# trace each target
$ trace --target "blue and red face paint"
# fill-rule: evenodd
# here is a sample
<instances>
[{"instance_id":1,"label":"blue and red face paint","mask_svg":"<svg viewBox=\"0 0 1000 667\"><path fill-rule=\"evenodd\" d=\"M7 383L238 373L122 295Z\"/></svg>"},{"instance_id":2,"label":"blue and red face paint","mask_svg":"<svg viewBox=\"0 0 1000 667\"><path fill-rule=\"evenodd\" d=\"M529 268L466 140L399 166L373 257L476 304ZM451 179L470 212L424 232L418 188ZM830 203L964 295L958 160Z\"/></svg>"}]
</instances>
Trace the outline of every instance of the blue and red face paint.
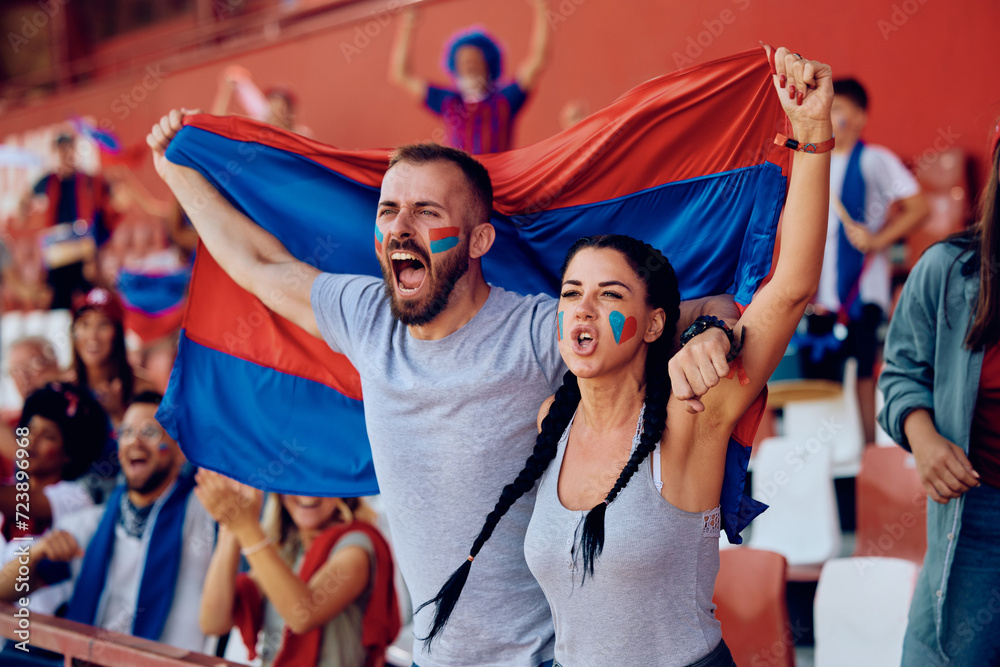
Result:
<instances>
[{"instance_id":1,"label":"blue and red face paint","mask_svg":"<svg viewBox=\"0 0 1000 667\"><path fill-rule=\"evenodd\" d=\"M454 226L442 227L434 228L429 230L430 246L430 250L432 254L442 252L450 249L458 245L459 241L459 228Z\"/></svg>"},{"instance_id":2,"label":"blue and red face paint","mask_svg":"<svg viewBox=\"0 0 1000 667\"><path fill-rule=\"evenodd\" d=\"M430 250L432 254L443 252L457 246L459 242L459 228L454 226L436 228L429 230L430 246ZM376 224L374 231L376 253L381 256L383 249L384 236Z\"/></svg>"},{"instance_id":3,"label":"blue and red face paint","mask_svg":"<svg viewBox=\"0 0 1000 667\"><path fill-rule=\"evenodd\" d=\"M609 316L609 319L616 342L619 345L627 341L637 333L637 321L635 317L631 316L627 317L619 311L612 311Z\"/></svg>"}]
</instances>

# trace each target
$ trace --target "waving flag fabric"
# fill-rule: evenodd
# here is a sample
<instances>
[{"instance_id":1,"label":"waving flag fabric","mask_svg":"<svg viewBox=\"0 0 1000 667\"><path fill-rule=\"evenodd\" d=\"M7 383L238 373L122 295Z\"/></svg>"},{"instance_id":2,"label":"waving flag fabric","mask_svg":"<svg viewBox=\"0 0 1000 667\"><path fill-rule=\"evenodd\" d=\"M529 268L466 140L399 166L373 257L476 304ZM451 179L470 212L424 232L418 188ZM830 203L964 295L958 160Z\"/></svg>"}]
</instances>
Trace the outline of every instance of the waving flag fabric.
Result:
<instances>
[{"instance_id":1,"label":"waving flag fabric","mask_svg":"<svg viewBox=\"0 0 1000 667\"><path fill-rule=\"evenodd\" d=\"M641 85L576 126L530 147L481 157L494 182L497 241L482 262L487 281L520 293L557 292L559 267L569 246L582 235L613 232L636 236L662 249L676 269L684 299L729 292L745 305L769 270L777 221L784 198L787 150L773 146L776 131L785 131L785 118L773 89L764 51L755 50L658 78ZM378 492L363 421L359 377L347 359L271 311L228 279L208 253L198 251L178 356L160 417L193 462L268 490L309 495L353 496ZM245 119L192 116L168 149L168 159L197 169L238 208L277 237L297 257L330 272L382 275L372 247L379 186L387 163L388 150L343 151ZM731 441L723 506L724 522L731 537L764 507L741 494L750 444L760 410L755 409ZM302 278L291 272L284 279L291 284Z\"/></svg>"},{"instance_id":2,"label":"waving flag fabric","mask_svg":"<svg viewBox=\"0 0 1000 667\"><path fill-rule=\"evenodd\" d=\"M123 270L118 274L118 290L123 302L125 313L124 325L126 329L137 334L143 343L149 343L176 331L181 326L184 305L191 274L190 268L186 266L178 270L160 273L141 273Z\"/></svg>"}]
</instances>

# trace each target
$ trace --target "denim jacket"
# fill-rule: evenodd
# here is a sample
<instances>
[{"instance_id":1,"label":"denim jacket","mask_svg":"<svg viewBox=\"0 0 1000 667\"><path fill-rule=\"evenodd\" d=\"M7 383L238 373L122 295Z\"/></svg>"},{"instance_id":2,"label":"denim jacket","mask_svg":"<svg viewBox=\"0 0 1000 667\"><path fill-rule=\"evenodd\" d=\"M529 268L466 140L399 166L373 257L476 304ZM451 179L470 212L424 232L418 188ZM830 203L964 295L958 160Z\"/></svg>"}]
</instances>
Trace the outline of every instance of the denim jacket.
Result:
<instances>
[{"instance_id":1,"label":"denim jacket","mask_svg":"<svg viewBox=\"0 0 1000 667\"><path fill-rule=\"evenodd\" d=\"M888 331L884 353L885 364L878 382L886 402L878 417L879 423L896 442L906 449L911 449L902 429L905 419L915 409L930 409L938 433L968 452L973 415L977 401L983 353L969 351L964 344L979 289L979 262L971 252L951 243L940 243L929 248L908 277ZM929 588L923 591L919 582L915 597L925 594L932 600L938 647L941 651L942 617L950 570L960 530L964 495L943 505L928 499L928 547L920 580Z\"/></svg>"}]
</instances>

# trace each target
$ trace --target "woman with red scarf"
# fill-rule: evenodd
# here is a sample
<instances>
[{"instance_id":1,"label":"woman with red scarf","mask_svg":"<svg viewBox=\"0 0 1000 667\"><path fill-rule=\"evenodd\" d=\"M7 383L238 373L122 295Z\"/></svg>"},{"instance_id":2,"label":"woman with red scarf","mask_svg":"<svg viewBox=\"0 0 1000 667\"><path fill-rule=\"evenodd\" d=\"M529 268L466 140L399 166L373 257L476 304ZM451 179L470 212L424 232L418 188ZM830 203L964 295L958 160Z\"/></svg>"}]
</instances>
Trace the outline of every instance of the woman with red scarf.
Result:
<instances>
[{"instance_id":1,"label":"woman with red scarf","mask_svg":"<svg viewBox=\"0 0 1000 667\"><path fill-rule=\"evenodd\" d=\"M224 635L237 625L252 659L260 652L264 667L376 667L384 664L384 652L400 630L400 616L393 583L393 566L389 546L373 524L375 514L358 498L320 498L271 494L265 507L263 521L259 521L264 493L218 474L202 469L197 475L196 494L220 525L218 540L207 575L199 620L205 634ZM251 567L249 573L237 574L241 554Z\"/></svg>"}]
</instances>

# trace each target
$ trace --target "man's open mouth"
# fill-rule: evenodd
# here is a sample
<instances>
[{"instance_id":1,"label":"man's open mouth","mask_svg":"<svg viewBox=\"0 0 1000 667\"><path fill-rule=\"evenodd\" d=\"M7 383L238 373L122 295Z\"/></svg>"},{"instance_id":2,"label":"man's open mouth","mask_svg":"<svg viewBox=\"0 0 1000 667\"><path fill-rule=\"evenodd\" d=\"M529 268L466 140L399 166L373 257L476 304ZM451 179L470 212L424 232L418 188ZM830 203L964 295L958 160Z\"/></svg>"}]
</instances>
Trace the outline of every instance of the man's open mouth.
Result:
<instances>
[{"instance_id":1,"label":"man's open mouth","mask_svg":"<svg viewBox=\"0 0 1000 667\"><path fill-rule=\"evenodd\" d=\"M390 258L398 292L403 295L407 296L415 294L419 291L424 282L427 271L425 264L412 253L400 250L390 252Z\"/></svg>"},{"instance_id":2,"label":"man's open mouth","mask_svg":"<svg viewBox=\"0 0 1000 667\"><path fill-rule=\"evenodd\" d=\"M133 472L141 472L145 471L151 467L151 458L141 453L132 453L125 460L125 468Z\"/></svg>"}]
</instances>

